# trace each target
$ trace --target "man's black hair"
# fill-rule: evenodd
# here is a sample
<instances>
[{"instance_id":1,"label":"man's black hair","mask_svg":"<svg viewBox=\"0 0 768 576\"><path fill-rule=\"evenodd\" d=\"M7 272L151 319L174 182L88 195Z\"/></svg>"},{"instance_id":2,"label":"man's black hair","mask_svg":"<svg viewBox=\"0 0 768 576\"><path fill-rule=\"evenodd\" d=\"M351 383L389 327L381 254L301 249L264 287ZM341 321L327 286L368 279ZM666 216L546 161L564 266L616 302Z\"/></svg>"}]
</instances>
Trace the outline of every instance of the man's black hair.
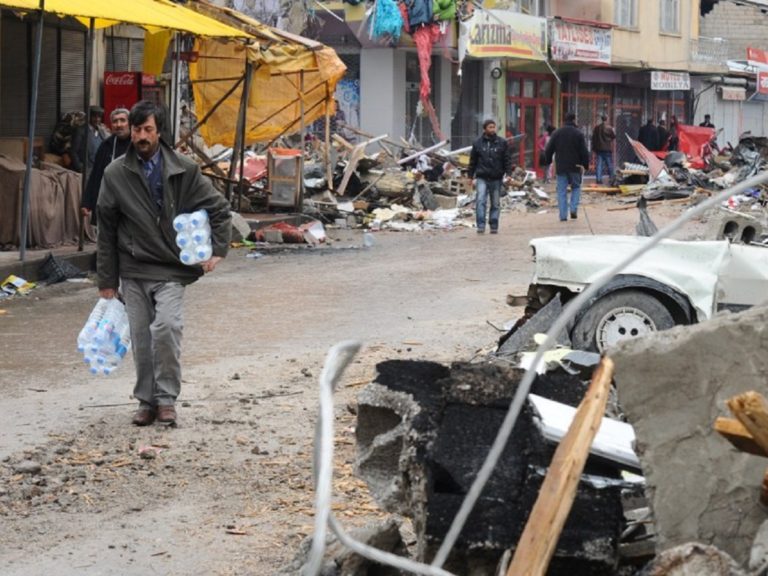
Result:
<instances>
[{"instance_id":1,"label":"man's black hair","mask_svg":"<svg viewBox=\"0 0 768 576\"><path fill-rule=\"evenodd\" d=\"M489 119L491 118L484 120L483 124L482 126L484 131L486 129L488 125L493 124L495 125L496 123L497 122L493 119Z\"/></svg>"},{"instance_id":2,"label":"man's black hair","mask_svg":"<svg viewBox=\"0 0 768 576\"><path fill-rule=\"evenodd\" d=\"M143 100L136 103L131 109L129 116L129 126L138 126L144 124L150 116L154 116L157 129L158 132L163 132L165 125L165 113L163 108L148 100Z\"/></svg>"},{"instance_id":3,"label":"man's black hair","mask_svg":"<svg viewBox=\"0 0 768 576\"><path fill-rule=\"evenodd\" d=\"M575 112L570 111L566 113L565 117L565 121L568 122L575 122L576 118L576 116Z\"/></svg>"}]
</instances>

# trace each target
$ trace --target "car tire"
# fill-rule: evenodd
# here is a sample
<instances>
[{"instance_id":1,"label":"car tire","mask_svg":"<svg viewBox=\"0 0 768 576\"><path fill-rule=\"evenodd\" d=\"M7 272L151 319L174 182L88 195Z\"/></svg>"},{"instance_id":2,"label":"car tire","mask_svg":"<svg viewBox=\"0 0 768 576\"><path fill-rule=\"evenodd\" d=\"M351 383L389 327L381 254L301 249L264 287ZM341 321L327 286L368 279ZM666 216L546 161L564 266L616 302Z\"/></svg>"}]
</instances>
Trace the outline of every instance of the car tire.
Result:
<instances>
[{"instance_id":1,"label":"car tire","mask_svg":"<svg viewBox=\"0 0 768 576\"><path fill-rule=\"evenodd\" d=\"M606 295L595 302L582 316L575 325L571 335L573 349L602 352L623 340L670 328L676 324L670 311L654 296L638 290L620 290Z\"/></svg>"}]
</instances>

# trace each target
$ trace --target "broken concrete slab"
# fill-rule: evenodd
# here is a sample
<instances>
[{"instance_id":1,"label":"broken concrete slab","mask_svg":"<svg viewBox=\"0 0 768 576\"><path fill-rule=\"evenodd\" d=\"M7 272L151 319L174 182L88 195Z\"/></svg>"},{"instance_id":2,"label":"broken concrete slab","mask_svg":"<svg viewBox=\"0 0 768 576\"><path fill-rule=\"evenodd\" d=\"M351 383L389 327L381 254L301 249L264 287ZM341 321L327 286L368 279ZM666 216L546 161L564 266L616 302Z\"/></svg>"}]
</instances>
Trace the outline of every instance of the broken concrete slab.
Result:
<instances>
[{"instance_id":1,"label":"broken concrete slab","mask_svg":"<svg viewBox=\"0 0 768 576\"><path fill-rule=\"evenodd\" d=\"M322 567L319 573L323 576L368 576L374 574L378 576L398 576L403 573L398 569L373 562L355 553L342 544L334 533L329 533L326 538L326 548ZM391 518L349 531L350 537L369 546L401 556L407 556L407 549L400 534L400 522L392 518ZM278 572L281 574L303 574L312 544L312 537L307 537L301 544L294 560Z\"/></svg>"},{"instance_id":2,"label":"broken concrete slab","mask_svg":"<svg viewBox=\"0 0 768 576\"><path fill-rule=\"evenodd\" d=\"M752 540L767 514L758 504L765 463L761 458L738 452L713 429L716 417L728 415L725 400L745 390L764 388L768 357L762 352L768 348L768 307L758 307L738 314L718 316L706 323L677 328L621 343L614 353L619 400L637 436L637 449L647 484L647 493L653 512L658 551L693 541L714 545L744 564L748 561Z\"/></svg>"},{"instance_id":3,"label":"broken concrete slab","mask_svg":"<svg viewBox=\"0 0 768 576\"><path fill-rule=\"evenodd\" d=\"M232 222L232 227L231 242L241 242L245 239L247 239L251 232L251 228L247 220L243 216L236 212L231 212Z\"/></svg>"},{"instance_id":4,"label":"broken concrete slab","mask_svg":"<svg viewBox=\"0 0 768 576\"><path fill-rule=\"evenodd\" d=\"M746 576L735 561L729 555L714 547L696 543L689 543L665 551L656 558L640 572L638 576Z\"/></svg>"},{"instance_id":5,"label":"broken concrete slab","mask_svg":"<svg viewBox=\"0 0 768 576\"><path fill-rule=\"evenodd\" d=\"M358 472L368 483L374 498L387 510L412 517L417 539L417 560L429 561L437 549L489 450L524 371L502 364L454 364L451 369L429 362L390 361L379 364L377 381L358 397L358 421L356 429L359 448ZM502 552L516 545L554 452L534 423L534 411L526 404L497 467L473 511L445 567L454 573L493 574ZM613 574L622 515L619 487L596 487L581 481L576 499L555 553L551 574L588 575ZM583 396L586 386L577 378L560 372L556 378L538 377L532 389L543 396L557 395L556 399L576 406ZM615 468L589 459L585 473L618 479Z\"/></svg>"}]
</instances>

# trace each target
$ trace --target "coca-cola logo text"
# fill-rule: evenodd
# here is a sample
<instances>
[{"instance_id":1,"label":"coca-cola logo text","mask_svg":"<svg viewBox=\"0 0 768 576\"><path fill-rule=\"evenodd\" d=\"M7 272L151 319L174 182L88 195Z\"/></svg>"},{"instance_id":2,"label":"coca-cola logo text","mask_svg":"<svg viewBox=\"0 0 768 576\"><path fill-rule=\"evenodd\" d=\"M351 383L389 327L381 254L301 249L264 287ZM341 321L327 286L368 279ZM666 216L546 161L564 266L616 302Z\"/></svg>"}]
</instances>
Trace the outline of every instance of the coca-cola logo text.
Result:
<instances>
[{"instance_id":1,"label":"coca-cola logo text","mask_svg":"<svg viewBox=\"0 0 768 576\"><path fill-rule=\"evenodd\" d=\"M125 73L127 74L110 75L105 78L105 85L114 86L130 86L134 85L135 81L135 75L131 73Z\"/></svg>"}]
</instances>

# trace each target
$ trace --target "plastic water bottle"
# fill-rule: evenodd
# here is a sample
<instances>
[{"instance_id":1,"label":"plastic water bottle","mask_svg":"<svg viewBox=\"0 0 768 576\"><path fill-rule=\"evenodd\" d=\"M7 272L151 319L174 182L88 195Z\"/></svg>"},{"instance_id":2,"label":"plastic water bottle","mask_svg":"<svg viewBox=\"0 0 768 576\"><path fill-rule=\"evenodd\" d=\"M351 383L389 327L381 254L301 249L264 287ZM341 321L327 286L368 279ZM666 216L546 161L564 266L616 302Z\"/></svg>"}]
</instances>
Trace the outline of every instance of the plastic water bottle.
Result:
<instances>
[{"instance_id":1,"label":"plastic water bottle","mask_svg":"<svg viewBox=\"0 0 768 576\"><path fill-rule=\"evenodd\" d=\"M184 231L188 228L189 224L189 214L179 214L173 221L173 226L176 232L180 232Z\"/></svg>"},{"instance_id":2,"label":"plastic water bottle","mask_svg":"<svg viewBox=\"0 0 768 576\"><path fill-rule=\"evenodd\" d=\"M187 214L179 214L174 220L174 227L177 231L176 244L180 249L179 258L182 263L188 265L195 265L210 259L212 255L211 230L208 213L204 210L200 210Z\"/></svg>"},{"instance_id":3,"label":"plastic water bottle","mask_svg":"<svg viewBox=\"0 0 768 576\"><path fill-rule=\"evenodd\" d=\"M198 245L205 244L210 244L211 234L210 228L206 227L201 227L193 230L190 235L193 242Z\"/></svg>"},{"instance_id":4,"label":"plastic water bottle","mask_svg":"<svg viewBox=\"0 0 768 576\"><path fill-rule=\"evenodd\" d=\"M183 250L191 245L194 241L194 237L190 232L186 231L180 231L176 237L176 243L179 248Z\"/></svg>"},{"instance_id":5,"label":"plastic water bottle","mask_svg":"<svg viewBox=\"0 0 768 576\"><path fill-rule=\"evenodd\" d=\"M192 265L196 263L196 257L194 253L191 249L185 248L180 253L180 258L181 262L188 265Z\"/></svg>"},{"instance_id":6,"label":"plastic water bottle","mask_svg":"<svg viewBox=\"0 0 768 576\"><path fill-rule=\"evenodd\" d=\"M103 317L108 305L108 300L101 298L99 300L92 310L84 326L78 335L77 342L77 348L79 352L84 352L87 346L90 342L98 327L99 323Z\"/></svg>"},{"instance_id":7,"label":"plastic water bottle","mask_svg":"<svg viewBox=\"0 0 768 576\"><path fill-rule=\"evenodd\" d=\"M109 375L118 367L130 348L130 327L124 305L116 298L110 299L100 299L92 311L85 325L78 335L78 350L83 353L83 359L90 372L95 375L100 374Z\"/></svg>"},{"instance_id":8,"label":"plastic water bottle","mask_svg":"<svg viewBox=\"0 0 768 576\"><path fill-rule=\"evenodd\" d=\"M189 214L188 220L190 228L200 228L210 223L208 216L207 211L203 210L199 210Z\"/></svg>"},{"instance_id":9,"label":"plastic water bottle","mask_svg":"<svg viewBox=\"0 0 768 576\"><path fill-rule=\"evenodd\" d=\"M198 262L204 262L210 259L212 255L212 247L209 242L208 244L203 244L196 246L194 254Z\"/></svg>"},{"instance_id":10,"label":"plastic water bottle","mask_svg":"<svg viewBox=\"0 0 768 576\"><path fill-rule=\"evenodd\" d=\"M363 245L365 248L369 248L373 246L375 242L374 236L371 232L365 231L363 234Z\"/></svg>"}]
</instances>

